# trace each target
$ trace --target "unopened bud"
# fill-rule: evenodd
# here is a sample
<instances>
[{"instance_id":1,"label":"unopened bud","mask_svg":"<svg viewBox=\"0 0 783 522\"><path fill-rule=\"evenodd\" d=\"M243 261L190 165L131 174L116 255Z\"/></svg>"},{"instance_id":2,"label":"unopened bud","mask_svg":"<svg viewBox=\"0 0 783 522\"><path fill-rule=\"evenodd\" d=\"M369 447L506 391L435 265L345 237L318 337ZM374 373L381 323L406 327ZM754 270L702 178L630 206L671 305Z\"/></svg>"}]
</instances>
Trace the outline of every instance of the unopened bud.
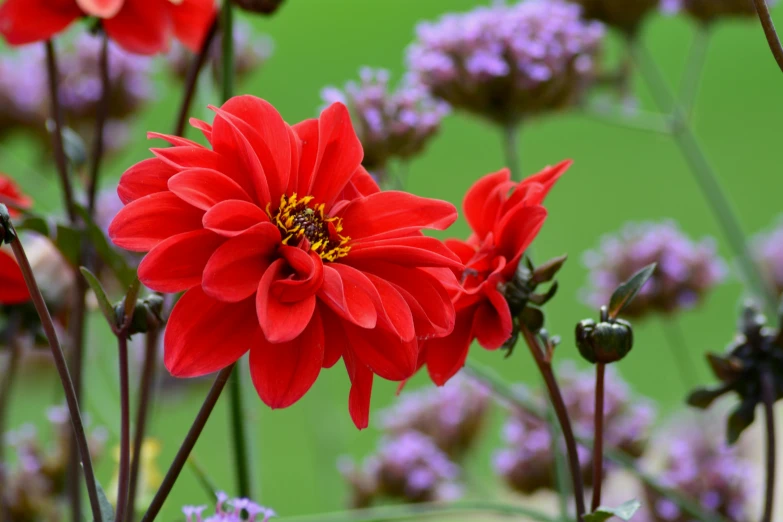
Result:
<instances>
[{"instance_id":1,"label":"unopened bud","mask_svg":"<svg viewBox=\"0 0 783 522\"><path fill-rule=\"evenodd\" d=\"M631 324L621 319L617 319L613 321L603 321L596 324L592 319L580 321L576 328L576 343L581 355L590 362L608 364L621 360L630 352L633 346L633 333Z\"/></svg>"},{"instance_id":2,"label":"unopened bud","mask_svg":"<svg viewBox=\"0 0 783 522\"><path fill-rule=\"evenodd\" d=\"M280 7L284 0L232 0L235 5L244 10L257 13L261 13L267 15L271 15Z\"/></svg>"},{"instance_id":3,"label":"unopened bud","mask_svg":"<svg viewBox=\"0 0 783 522\"><path fill-rule=\"evenodd\" d=\"M163 304L163 298L156 294L143 299L137 300L130 325L127 332L128 336L138 333L147 333L150 329L163 323L161 316ZM125 308L124 302L119 302L115 307L115 313L118 319L118 324L122 324L124 320Z\"/></svg>"}]
</instances>

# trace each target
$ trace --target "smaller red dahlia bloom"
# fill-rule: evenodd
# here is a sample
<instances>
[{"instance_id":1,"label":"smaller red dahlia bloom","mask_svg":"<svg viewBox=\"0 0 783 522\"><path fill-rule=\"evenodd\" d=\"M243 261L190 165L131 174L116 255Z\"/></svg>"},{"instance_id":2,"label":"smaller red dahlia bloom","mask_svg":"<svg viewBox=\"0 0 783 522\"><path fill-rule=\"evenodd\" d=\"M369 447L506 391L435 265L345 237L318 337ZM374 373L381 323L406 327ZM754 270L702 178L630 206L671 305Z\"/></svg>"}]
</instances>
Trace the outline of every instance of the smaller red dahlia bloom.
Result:
<instances>
[{"instance_id":1,"label":"smaller red dahlia bloom","mask_svg":"<svg viewBox=\"0 0 783 522\"><path fill-rule=\"evenodd\" d=\"M214 0L6 0L0 7L0 32L10 45L20 45L47 40L62 31L79 18L90 16L101 19L102 25L108 36L120 46L130 52L149 55L167 51L172 34L192 51L198 51L216 12Z\"/></svg>"},{"instance_id":2,"label":"smaller red dahlia bloom","mask_svg":"<svg viewBox=\"0 0 783 522\"><path fill-rule=\"evenodd\" d=\"M23 303L29 300L29 293L20 269L13 255L5 250L0 250L0 304L6 305ZM28 208L31 204L31 199L25 195L12 179L8 175L0 174L0 203L5 204L8 208L11 218L19 215L18 210Z\"/></svg>"},{"instance_id":3,"label":"smaller red dahlia bloom","mask_svg":"<svg viewBox=\"0 0 783 522\"><path fill-rule=\"evenodd\" d=\"M0 203L4 204L8 207L11 217L15 217L19 215L19 211L28 209L31 205L32 201L20 188L10 176L0 173Z\"/></svg>"},{"instance_id":4,"label":"smaller red dahlia bloom","mask_svg":"<svg viewBox=\"0 0 783 522\"><path fill-rule=\"evenodd\" d=\"M317 118L290 127L269 103L251 96L239 96L218 107L213 125L191 119L192 125L202 131L211 147L176 137L165 137L173 147L152 150L155 156L132 167L122 176L117 193L126 205L109 226L109 235L118 247L148 253L139 267L139 279L148 287L161 292L185 292L170 315L164 342L165 364L173 376L190 377L211 373L232 364L249 351L251 378L261 399L272 408L284 408L298 401L314 383L322 368L331 367L342 357L352 384L348 407L358 428L367 427L373 375L401 382L417 371L420 339L448 335L454 327L454 308L445 285L457 284L453 270L463 267L458 258L440 241L422 234L421 229L446 229L457 217L453 204L394 191L382 192L361 165L363 152L344 104L332 104Z\"/></svg>"},{"instance_id":5,"label":"smaller red dahlia bloom","mask_svg":"<svg viewBox=\"0 0 783 522\"><path fill-rule=\"evenodd\" d=\"M508 168L488 175L476 182L467 193L463 202L464 214L473 232L467 241L447 240L446 245L461 259L466 267L457 274L462 280L462 288L454 299L456 314L455 328L449 336L427 341L419 364L426 364L432 380L438 385L443 385L463 367L471 344L475 338L482 347L492 351L500 348L512 335L512 319L509 306L503 293L503 285L511 281L523 255L541 229L547 215L542 203L551 188L570 165L570 161L565 161L517 183L511 181Z\"/></svg>"}]
</instances>

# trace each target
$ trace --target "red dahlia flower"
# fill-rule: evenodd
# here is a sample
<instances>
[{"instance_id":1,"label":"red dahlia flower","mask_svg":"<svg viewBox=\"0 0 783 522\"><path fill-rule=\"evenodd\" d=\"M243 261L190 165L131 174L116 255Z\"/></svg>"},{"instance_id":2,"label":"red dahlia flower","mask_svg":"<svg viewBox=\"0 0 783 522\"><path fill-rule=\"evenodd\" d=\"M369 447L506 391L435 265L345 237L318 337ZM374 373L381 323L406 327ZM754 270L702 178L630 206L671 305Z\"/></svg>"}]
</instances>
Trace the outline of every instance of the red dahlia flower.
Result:
<instances>
[{"instance_id":1,"label":"red dahlia flower","mask_svg":"<svg viewBox=\"0 0 783 522\"><path fill-rule=\"evenodd\" d=\"M29 300L29 293L20 269L13 255L4 250L0 250L0 304L19 304ZM8 207L9 213L13 218L19 214L18 209L27 209L31 203L30 198L24 194L12 179L4 174L0 174L0 202Z\"/></svg>"},{"instance_id":2,"label":"red dahlia flower","mask_svg":"<svg viewBox=\"0 0 783 522\"><path fill-rule=\"evenodd\" d=\"M240 96L217 108L213 125L193 119L190 124L204 132L211 149L181 138L164 136L174 147L151 150L155 156L132 167L121 178L118 192L125 205L110 225L109 234L116 245L136 252L149 251L139 267L139 277L146 286L162 292L186 292L172 311L165 335L165 365L174 376L194 377L223 369L249 351L251 377L261 399L272 408L288 407L302 397L316 380L322 367L332 367L342 356L352 383L349 404L353 420L359 428L367 427L373 374L394 381L404 381L417 370L418 339L447 335L454 327L454 309L444 285L457 284L452 270L462 266L457 257L439 241L421 234L421 228L444 229L457 218L454 205L401 192L382 192L361 165L363 151L344 105L334 103L317 118L290 127L270 104L253 96Z\"/></svg>"},{"instance_id":3,"label":"red dahlia flower","mask_svg":"<svg viewBox=\"0 0 783 522\"><path fill-rule=\"evenodd\" d=\"M467 241L447 240L446 244L466 265L457 274L462 279L462 288L454 300L456 315L455 327L451 335L426 342L420 363L427 365L432 380L438 385L443 385L464 366L470 345L476 338L485 349L494 350L500 348L512 335L512 319L509 306L503 293L503 286L512 280L521 258L538 233L548 213L541 203L557 180L570 167L570 162L562 162L518 183L512 182L508 168L486 176L476 182L466 194L463 204L464 213L473 233Z\"/></svg>"},{"instance_id":4,"label":"red dahlia flower","mask_svg":"<svg viewBox=\"0 0 783 522\"><path fill-rule=\"evenodd\" d=\"M10 176L0 173L0 203L4 204L8 207L11 217L15 217L19 215L19 210L25 210L29 208L33 201L25 194L22 191L16 183Z\"/></svg>"},{"instance_id":5,"label":"red dahlia flower","mask_svg":"<svg viewBox=\"0 0 783 522\"><path fill-rule=\"evenodd\" d=\"M66 28L77 19L88 16L101 18L103 28L111 39L129 52L149 55L167 50L172 34L193 51L197 51L216 13L214 0L6 0L0 7L0 31L10 45L20 45L47 40Z\"/></svg>"}]
</instances>

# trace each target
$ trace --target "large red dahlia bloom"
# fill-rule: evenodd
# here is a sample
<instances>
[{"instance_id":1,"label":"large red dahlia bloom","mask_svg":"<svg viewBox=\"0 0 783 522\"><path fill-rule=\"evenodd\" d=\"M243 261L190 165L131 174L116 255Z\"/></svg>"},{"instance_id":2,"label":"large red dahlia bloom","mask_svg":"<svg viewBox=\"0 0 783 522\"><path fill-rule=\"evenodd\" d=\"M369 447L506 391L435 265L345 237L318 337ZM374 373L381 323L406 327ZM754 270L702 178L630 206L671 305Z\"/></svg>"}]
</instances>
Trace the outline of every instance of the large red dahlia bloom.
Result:
<instances>
[{"instance_id":1,"label":"large red dahlia bloom","mask_svg":"<svg viewBox=\"0 0 783 522\"><path fill-rule=\"evenodd\" d=\"M262 400L273 408L287 407L302 397L315 381L322 367L330 367L343 357L352 385L349 402L352 418L359 428L367 427L373 374L394 381L404 381L416 371L420 339L447 335L454 327L454 309L445 285L457 284L452 270L462 267L458 258L438 240L420 234L422 228L444 229L457 218L454 205L401 192L382 192L360 164L364 153L343 104L333 104L317 118L290 127L270 104L253 96L240 96L217 108L213 125L193 119L190 123L205 134L211 149L181 138L161 136L174 146L152 150L155 156L132 167L121 178L118 192L125 205L108 230L114 244L132 251L149 252L139 267L139 277L148 287L163 292L186 292L172 312L165 335L165 364L174 376L187 377L212 373L234 362L249 350L252 380Z\"/></svg>"},{"instance_id":2,"label":"large red dahlia bloom","mask_svg":"<svg viewBox=\"0 0 783 522\"><path fill-rule=\"evenodd\" d=\"M467 193L463 203L464 213L473 233L467 241L447 240L446 245L460 257L465 266L457 275L461 276L462 288L455 298L456 320L455 327L451 335L426 342L420 363L427 365L430 376L436 384L443 385L464 366L470 345L476 338L482 347L491 350L499 349L512 335L512 319L509 306L503 293L503 286L511 280L524 253L535 238L544 223L548 211L541 204L551 188L569 166L571 162L562 162L518 183L512 182L508 168L486 176L475 183Z\"/></svg>"},{"instance_id":3,"label":"large red dahlia bloom","mask_svg":"<svg viewBox=\"0 0 783 522\"><path fill-rule=\"evenodd\" d=\"M100 18L107 35L119 45L130 52L151 55L167 50L172 34L191 50L197 52L216 13L214 0L6 0L0 7L0 32L10 45L21 45L49 39L66 28L77 19L87 16Z\"/></svg>"},{"instance_id":4,"label":"large red dahlia bloom","mask_svg":"<svg viewBox=\"0 0 783 522\"><path fill-rule=\"evenodd\" d=\"M13 255L5 250L0 250L0 304L17 304L29 301L30 295L20 269ZM0 173L0 202L8 207L9 213L12 217L19 215L18 209L27 209L31 204L30 198L21 191L12 178Z\"/></svg>"}]
</instances>

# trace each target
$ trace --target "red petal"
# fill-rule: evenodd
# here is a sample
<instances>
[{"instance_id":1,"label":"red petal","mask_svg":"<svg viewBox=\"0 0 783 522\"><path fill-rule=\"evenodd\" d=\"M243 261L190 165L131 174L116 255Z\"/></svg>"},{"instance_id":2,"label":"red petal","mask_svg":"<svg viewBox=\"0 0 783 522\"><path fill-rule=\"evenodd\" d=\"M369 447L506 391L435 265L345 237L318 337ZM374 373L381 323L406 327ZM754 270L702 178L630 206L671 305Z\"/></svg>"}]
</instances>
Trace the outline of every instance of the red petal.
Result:
<instances>
[{"instance_id":1,"label":"red petal","mask_svg":"<svg viewBox=\"0 0 783 522\"><path fill-rule=\"evenodd\" d=\"M426 342L426 361L429 374L434 383L439 386L443 385L464 366L473 338L472 332L473 318L476 310L474 306L457 311L454 331L448 336Z\"/></svg>"},{"instance_id":2,"label":"red petal","mask_svg":"<svg viewBox=\"0 0 783 522\"><path fill-rule=\"evenodd\" d=\"M341 318L363 328L375 328L377 320L377 313L372 300L357 282L356 278L349 273L345 280L335 268L340 264L329 264L324 267L324 280L318 298L322 301Z\"/></svg>"},{"instance_id":3,"label":"red petal","mask_svg":"<svg viewBox=\"0 0 783 522\"><path fill-rule=\"evenodd\" d=\"M79 6L87 15L102 18L110 18L116 15L122 6L125 0L75 0Z\"/></svg>"},{"instance_id":4,"label":"red petal","mask_svg":"<svg viewBox=\"0 0 783 522\"><path fill-rule=\"evenodd\" d=\"M173 236L165 240L152 249L145 257L139 265L138 274L140 281L150 288L158 292L171 293L180 292L200 284L202 279L202 274L208 261L217 248L224 242L224 238L210 231L202 229Z\"/></svg>"},{"instance_id":5,"label":"red petal","mask_svg":"<svg viewBox=\"0 0 783 522\"><path fill-rule=\"evenodd\" d=\"M168 191L168 181L173 175L177 173L177 170L158 158L148 158L132 166L122 175L118 187L118 194L123 203L127 204L135 200L154 193L163 192Z\"/></svg>"},{"instance_id":6,"label":"red petal","mask_svg":"<svg viewBox=\"0 0 783 522\"><path fill-rule=\"evenodd\" d=\"M168 180L168 189L189 204L206 211L221 202L229 200L241 200L250 202L250 197L239 185L230 178L217 171L209 169L191 169L180 172Z\"/></svg>"},{"instance_id":7,"label":"red petal","mask_svg":"<svg viewBox=\"0 0 783 522\"><path fill-rule=\"evenodd\" d=\"M566 172L573 162L569 159L554 166L547 167L540 172L527 178L517 185L510 197L505 207L510 209L520 203L530 206L541 204L559 178ZM539 186L539 190L531 191L529 188Z\"/></svg>"},{"instance_id":8,"label":"red petal","mask_svg":"<svg viewBox=\"0 0 783 522\"><path fill-rule=\"evenodd\" d=\"M312 177L312 188L310 192L316 200L325 204L329 207L346 185L360 164L363 157L363 150L360 142L352 126L348 110L342 103L334 103L322 112L318 121L318 150Z\"/></svg>"},{"instance_id":9,"label":"red petal","mask_svg":"<svg viewBox=\"0 0 783 522\"><path fill-rule=\"evenodd\" d=\"M14 257L0 249L0 304L9 305L24 303L30 299L30 295L21 271Z\"/></svg>"},{"instance_id":10,"label":"red petal","mask_svg":"<svg viewBox=\"0 0 783 522\"><path fill-rule=\"evenodd\" d=\"M512 185L510 181L510 171L506 168L495 173L487 175L478 180L467 192L463 202L463 208L465 217L474 232L483 239L489 231L493 230L497 220L497 215L506 196Z\"/></svg>"},{"instance_id":11,"label":"red petal","mask_svg":"<svg viewBox=\"0 0 783 522\"><path fill-rule=\"evenodd\" d=\"M373 379L374 375L368 367L359 361L357 357L348 350L344 357L345 365L351 381L351 388L349 398L349 411L352 419L357 428L361 430L367 428L369 424L369 416Z\"/></svg>"},{"instance_id":12,"label":"red petal","mask_svg":"<svg viewBox=\"0 0 783 522\"><path fill-rule=\"evenodd\" d=\"M318 303L318 313L321 317L324 329L325 349L323 365L324 368L330 368L339 361L343 354L349 347L347 335L342 325L344 321L323 303Z\"/></svg>"},{"instance_id":13,"label":"red petal","mask_svg":"<svg viewBox=\"0 0 783 522\"><path fill-rule=\"evenodd\" d=\"M169 371L176 377L194 377L208 374L222 369L236 361L253 346L257 345L262 338L255 314L255 307L252 299L233 304L225 303L211 298L204 294L200 287L194 287L186 292L173 309L166 328L164 346L164 362Z\"/></svg>"},{"instance_id":14,"label":"red petal","mask_svg":"<svg viewBox=\"0 0 783 522\"><path fill-rule=\"evenodd\" d=\"M173 4L169 7L172 20L174 33L177 39L182 42L184 46L195 52L199 52L208 31L217 13L215 7L214 0L183 0L180 5Z\"/></svg>"},{"instance_id":15,"label":"red petal","mask_svg":"<svg viewBox=\"0 0 783 522\"><path fill-rule=\"evenodd\" d=\"M280 241L280 235L277 228L269 223L261 223L242 234L227 241L215 251L204 268L202 286L207 294L222 301L235 302L246 299L256 292L261 279L271 263L273 254Z\"/></svg>"},{"instance_id":16,"label":"red petal","mask_svg":"<svg viewBox=\"0 0 783 522\"><path fill-rule=\"evenodd\" d=\"M417 371L418 345L416 340L406 341L401 341L397 335L378 328L370 330L359 328L350 324L346 323L345 328L349 341L349 346L359 360L369 367L373 372L385 379L396 381L404 380L412 376Z\"/></svg>"},{"instance_id":17,"label":"red petal","mask_svg":"<svg viewBox=\"0 0 783 522\"><path fill-rule=\"evenodd\" d=\"M170 25L170 19L167 10L167 2L157 1L153 2L125 1L119 13L112 18L103 20L103 27L110 38L120 46L130 52L145 55L151 55L168 50Z\"/></svg>"},{"instance_id":18,"label":"red petal","mask_svg":"<svg viewBox=\"0 0 783 522\"><path fill-rule=\"evenodd\" d=\"M203 121L196 118L190 118L189 122L191 126L201 131L205 137L207 141L211 144L212 140L212 126L206 122Z\"/></svg>"},{"instance_id":19,"label":"red petal","mask_svg":"<svg viewBox=\"0 0 783 522\"><path fill-rule=\"evenodd\" d=\"M221 108L224 112L220 115L225 118L230 118L232 122L246 137L262 165L268 182L271 201L278 201L287 189L291 172L292 153L291 149L292 143L289 133L289 128L275 108L265 100L252 96L246 95L235 97L227 101Z\"/></svg>"},{"instance_id":20,"label":"red petal","mask_svg":"<svg viewBox=\"0 0 783 522\"><path fill-rule=\"evenodd\" d=\"M371 260L385 261L392 260L397 264L405 266L421 267L425 266L434 267L447 267L461 270L463 266L455 254L437 239L424 236L412 236L404 238L397 238L367 242L351 245L351 250L345 259L349 262Z\"/></svg>"},{"instance_id":21,"label":"red petal","mask_svg":"<svg viewBox=\"0 0 783 522\"><path fill-rule=\"evenodd\" d=\"M545 208L540 206L530 207L518 206L505 215L498 226L499 233L497 235L496 243L499 253L505 257L507 262L503 275L509 276L516 270L521 257L536 237L544 223L548 213Z\"/></svg>"},{"instance_id":22,"label":"red petal","mask_svg":"<svg viewBox=\"0 0 783 522\"><path fill-rule=\"evenodd\" d=\"M443 201L416 196L405 192L386 191L376 193L369 196L353 200L341 213L346 235L356 241L365 238L379 239L404 235L426 228L444 230L458 218L456 208L450 203Z\"/></svg>"},{"instance_id":23,"label":"red petal","mask_svg":"<svg viewBox=\"0 0 783 522\"><path fill-rule=\"evenodd\" d=\"M281 303L292 303L301 301L315 295L322 286L324 267L321 258L314 252L306 252L300 248L284 245L279 247L278 252L288 263L289 267L294 271L293 275L287 278L273 281L270 291Z\"/></svg>"},{"instance_id":24,"label":"red petal","mask_svg":"<svg viewBox=\"0 0 783 522\"><path fill-rule=\"evenodd\" d=\"M147 132L147 139L160 139L165 141L169 143L170 145L178 147L193 147L204 148L203 146L196 142L186 138L179 136L171 135L155 132Z\"/></svg>"},{"instance_id":25,"label":"red petal","mask_svg":"<svg viewBox=\"0 0 783 522\"><path fill-rule=\"evenodd\" d=\"M201 229L203 211L192 207L170 192L160 192L133 201L118 212L109 227L109 236L118 247L133 251L142 252L150 250L167 238L182 233Z\"/></svg>"},{"instance_id":26,"label":"red petal","mask_svg":"<svg viewBox=\"0 0 783 522\"><path fill-rule=\"evenodd\" d=\"M268 215L256 205L245 201L235 200L229 200L218 203L207 211L204 215L202 222L204 227L226 237L233 237L243 233L254 226L260 223L269 223Z\"/></svg>"},{"instance_id":27,"label":"red petal","mask_svg":"<svg viewBox=\"0 0 783 522\"><path fill-rule=\"evenodd\" d=\"M464 264L468 264L470 260L474 257L477 252L476 247L466 242L455 239L446 239L444 242L447 247L458 256L458 257Z\"/></svg>"},{"instance_id":28,"label":"red petal","mask_svg":"<svg viewBox=\"0 0 783 522\"><path fill-rule=\"evenodd\" d=\"M272 343L264 341L253 347L250 354L250 370L253 383L261 399L273 409L288 407L295 403L310 389L320 373L324 359L324 333L321 318L316 312L303 332L295 339L282 343Z\"/></svg>"},{"instance_id":29,"label":"red petal","mask_svg":"<svg viewBox=\"0 0 783 522\"><path fill-rule=\"evenodd\" d=\"M6 0L0 7L0 32L10 45L20 45L47 40L64 29L83 14L74 0Z\"/></svg>"},{"instance_id":30,"label":"red petal","mask_svg":"<svg viewBox=\"0 0 783 522\"><path fill-rule=\"evenodd\" d=\"M283 271L286 266L286 261L279 259L270 265L262 277L258 286L256 301L258 320L268 342L277 344L291 341L300 335L311 321L315 307L316 300L314 294L300 302L288 303L281 302L271 291L272 284L279 279L284 278Z\"/></svg>"},{"instance_id":31,"label":"red petal","mask_svg":"<svg viewBox=\"0 0 783 522\"><path fill-rule=\"evenodd\" d=\"M487 300L481 303L474 318L473 332L481 346L486 349L493 350L498 349L511 337L513 324L508 304L504 296L496 290L492 289L487 292Z\"/></svg>"},{"instance_id":32,"label":"red petal","mask_svg":"<svg viewBox=\"0 0 783 522\"><path fill-rule=\"evenodd\" d=\"M360 165L354 173L351 178L348 185L346 186L340 199L345 199L352 200L358 197L367 196L380 192L380 188L372 176L368 173L364 167Z\"/></svg>"},{"instance_id":33,"label":"red petal","mask_svg":"<svg viewBox=\"0 0 783 522\"><path fill-rule=\"evenodd\" d=\"M192 146L183 146L181 147L153 148L151 150L154 155L166 163L178 170L184 170L194 168L207 168L223 172L222 168L222 159L220 155L214 151L201 146L196 147ZM229 176L236 181L235 177Z\"/></svg>"}]
</instances>

